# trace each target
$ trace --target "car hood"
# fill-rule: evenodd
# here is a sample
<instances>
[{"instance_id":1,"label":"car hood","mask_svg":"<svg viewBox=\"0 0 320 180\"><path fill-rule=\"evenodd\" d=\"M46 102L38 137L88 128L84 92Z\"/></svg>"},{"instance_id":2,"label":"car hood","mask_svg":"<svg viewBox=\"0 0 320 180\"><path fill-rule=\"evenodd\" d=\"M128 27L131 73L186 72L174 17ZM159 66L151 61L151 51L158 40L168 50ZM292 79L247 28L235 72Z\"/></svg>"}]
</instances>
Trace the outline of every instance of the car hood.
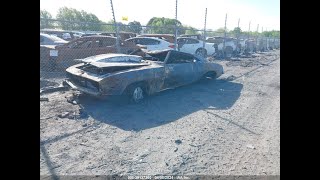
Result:
<instances>
[{"instance_id":1,"label":"car hood","mask_svg":"<svg viewBox=\"0 0 320 180\"><path fill-rule=\"evenodd\" d=\"M149 66L150 64L151 63L144 62L140 63L122 62L92 62L88 63L82 63L74 66L75 69L78 69L74 71L81 71L85 73L94 74L98 76L105 75L112 73L115 73L128 70L135 69L145 66Z\"/></svg>"},{"instance_id":2,"label":"car hood","mask_svg":"<svg viewBox=\"0 0 320 180\"><path fill-rule=\"evenodd\" d=\"M108 63L104 62L89 62L91 63L87 63L89 64L96 67L100 68L117 67L133 67L146 66L150 64L146 63L137 63L121 62L106 62Z\"/></svg>"}]
</instances>

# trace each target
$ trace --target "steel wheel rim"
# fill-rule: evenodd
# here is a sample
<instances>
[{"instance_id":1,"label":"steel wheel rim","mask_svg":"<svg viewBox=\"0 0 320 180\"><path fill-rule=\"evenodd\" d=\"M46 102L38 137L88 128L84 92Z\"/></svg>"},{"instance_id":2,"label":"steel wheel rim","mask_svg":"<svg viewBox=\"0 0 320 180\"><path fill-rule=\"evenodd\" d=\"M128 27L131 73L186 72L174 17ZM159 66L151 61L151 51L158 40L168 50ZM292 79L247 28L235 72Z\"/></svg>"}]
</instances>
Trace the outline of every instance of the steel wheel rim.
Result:
<instances>
[{"instance_id":1,"label":"steel wheel rim","mask_svg":"<svg viewBox=\"0 0 320 180\"><path fill-rule=\"evenodd\" d=\"M143 90L139 87L138 87L134 89L133 96L134 101L138 101L142 99L143 99Z\"/></svg>"}]
</instances>

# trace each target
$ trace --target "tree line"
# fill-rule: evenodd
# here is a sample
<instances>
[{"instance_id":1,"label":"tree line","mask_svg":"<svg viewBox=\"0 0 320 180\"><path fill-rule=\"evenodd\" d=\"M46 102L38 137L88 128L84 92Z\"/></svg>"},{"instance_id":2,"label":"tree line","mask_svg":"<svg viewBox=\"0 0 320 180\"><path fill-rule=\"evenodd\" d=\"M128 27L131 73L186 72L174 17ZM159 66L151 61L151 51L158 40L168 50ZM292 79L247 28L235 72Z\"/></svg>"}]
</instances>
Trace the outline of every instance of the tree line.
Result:
<instances>
[{"instance_id":1,"label":"tree line","mask_svg":"<svg viewBox=\"0 0 320 180\"><path fill-rule=\"evenodd\" d=\"M40 10L40 28L59 28L65 30L97 31L115 32L114 20L110 20L107 22L103 22L95 15L82 10L80 11L73 8L62 7L58 11L56 18L57 21L53 21L48 19L53 19L52 15L48 11L44 10ZM148 22L146 26L153 26L151 27L142 27L141 23L137 21L130 22L126 25L121 22L117 22L118 27L119 31L123 31L132 32L139 34L143 31L146 33L161 34L175 34L175 27L177 27L178 35L183 34L202 34L202 32L191 26L183 25L180 21L173 19L161 17L152 17ZM265 31L261 33L255 32L242 31L241 28L236 27L232 30L226 30L227 35L236 37L239 36L245 36L256 37L260 36L280 38L280 31ZM208 28L207 36L222 36L224 33L224 28L219 28L214 31ZM74 23L70 23L71 20Z\"/></svg>"}]
</instances>

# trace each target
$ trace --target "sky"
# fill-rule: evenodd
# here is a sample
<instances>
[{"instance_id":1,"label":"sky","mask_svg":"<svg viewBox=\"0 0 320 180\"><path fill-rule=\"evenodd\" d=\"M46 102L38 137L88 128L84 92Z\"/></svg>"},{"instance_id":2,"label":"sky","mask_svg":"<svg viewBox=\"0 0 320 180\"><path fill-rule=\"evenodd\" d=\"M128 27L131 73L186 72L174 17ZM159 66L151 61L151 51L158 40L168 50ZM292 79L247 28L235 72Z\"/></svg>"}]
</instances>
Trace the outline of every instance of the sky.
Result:
<instances>
[{"instance_id":1,"label":"sky","mask_svg":"<svg viewBox=\"0 0 320 180\"><path fill-rule=\"evenodd\" d=\"M226 14L227 14L227 29L231 30L238 26L238 21L240 17L239 27L244 31L248 31L250 22L250 31L256 31L259 23L259 32L267 30L280 30L280 0L178 0L177 19L184 25L188 25L200 29L204 29L205 15L205 10L207 7L207 21L206 30L210 29L215 30L221 27L224 27ZM142 25L146 25L149 20L153 17L175 18L175 6L176 0L112 0L116 19L117 22L127 23L133 21L139 21ZM66 7L73 8L95 14L99 19L105 22L113 19L110 0L40 0L40 9L49 11L53 17L55 17L60 7ZM123 16L128 16L128 21L123 21L121 20Z\"/></svg>"}]
</instances>

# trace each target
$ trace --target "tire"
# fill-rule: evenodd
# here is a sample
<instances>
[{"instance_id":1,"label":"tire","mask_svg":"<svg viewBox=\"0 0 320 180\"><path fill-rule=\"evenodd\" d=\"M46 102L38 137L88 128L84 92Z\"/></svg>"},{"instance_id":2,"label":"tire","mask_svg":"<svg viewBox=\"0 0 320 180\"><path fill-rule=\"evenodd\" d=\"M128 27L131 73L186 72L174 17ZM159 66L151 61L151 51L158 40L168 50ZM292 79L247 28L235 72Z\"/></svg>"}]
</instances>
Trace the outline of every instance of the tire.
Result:
<instances>
[{"instance_id":1,"label":"tire","mask_svg":"<svg viewBox=\"0 0 320 180\"><path fill-rule=\"evenodd\" d=\"M225 49L225 57L226 59L230 59L232 57L233 53L233 48L229 46L228 45Z\"/></svg>"},{"instance_id":2,"label":"tire","mask_svg":"<svg viewBox=\"0 0 320 180\"><path fill-rule=\"evenodd\" d=\"M196 50L195 54L198 56L206 58L207 56L207 51L204 49L202 48L200 48Z\"/></svg>"},{"instance_id":3,"label":"tire","mask_svg":"<svg viewBox=\"0 0 320 180\"><path fill-rule=\"evenodd\" d=\"M146 86L142 83L135 83L133 84L128 86L126 92L127 97L128 97L130 102L137 103L139 103L143 101L147 95L146 90Z\"/></svg>"}]
</instances>

